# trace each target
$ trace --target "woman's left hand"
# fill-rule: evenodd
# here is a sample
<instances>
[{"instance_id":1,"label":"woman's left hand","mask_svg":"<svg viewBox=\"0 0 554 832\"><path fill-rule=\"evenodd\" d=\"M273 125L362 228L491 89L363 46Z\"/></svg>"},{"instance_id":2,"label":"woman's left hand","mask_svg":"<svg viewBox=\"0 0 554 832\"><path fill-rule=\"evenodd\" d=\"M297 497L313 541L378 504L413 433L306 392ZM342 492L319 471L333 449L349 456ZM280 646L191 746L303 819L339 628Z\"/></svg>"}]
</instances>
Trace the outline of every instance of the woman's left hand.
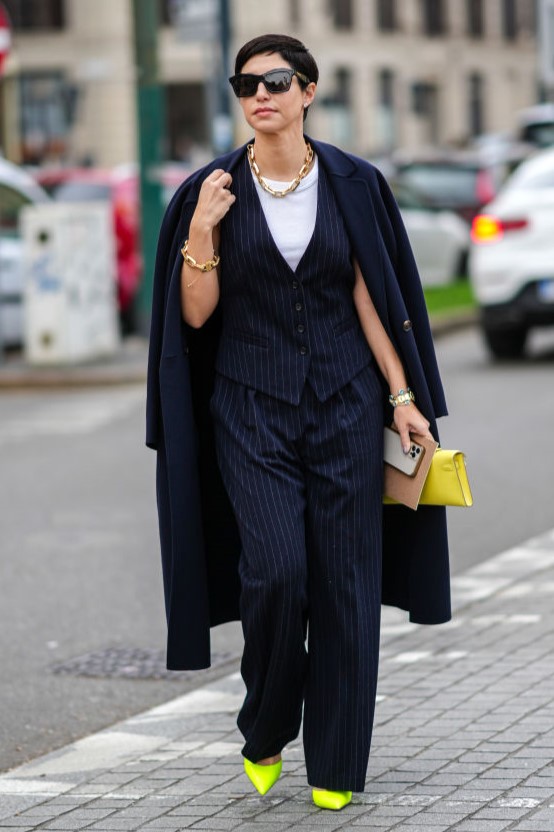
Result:
<instances>
[{"instance_id":1,"label":"woman's left hand","mask_svg":"<svg viewBox=\"0 0 554 832\"><path fill-rule=\"evenodd\" d=\"M429 430L430 423L423 415L413 403L407 406L401 404L394 409L394 424L399 432L404 453L408 453L411 446L410 433L417 433L430 439L434 439Z\"/></svg>"}]
</instances>

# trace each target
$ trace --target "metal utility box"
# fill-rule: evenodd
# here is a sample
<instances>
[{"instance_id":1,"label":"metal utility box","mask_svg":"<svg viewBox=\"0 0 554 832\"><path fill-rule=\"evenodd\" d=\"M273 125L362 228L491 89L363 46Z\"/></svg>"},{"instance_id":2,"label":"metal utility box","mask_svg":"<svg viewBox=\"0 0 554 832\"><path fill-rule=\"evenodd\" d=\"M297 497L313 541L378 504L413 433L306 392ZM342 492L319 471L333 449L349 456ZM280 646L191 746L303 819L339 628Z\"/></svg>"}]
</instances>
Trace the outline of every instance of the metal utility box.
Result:
<instances>
[{"instance_id":1,"label":"metal utility box","mask_svg":"<svg viewBox=\"0 0 554 832\"><path fill-rule=\"evenodd\" d=\"M109 204L102 203L62 203L58 204L37 204L23 209L21 226L24 243L24 340L26 361L34 365L69 364L113 354L119 345L119 331L116 300L116 260L113 221Z\"/></svg>"}]
</instances>

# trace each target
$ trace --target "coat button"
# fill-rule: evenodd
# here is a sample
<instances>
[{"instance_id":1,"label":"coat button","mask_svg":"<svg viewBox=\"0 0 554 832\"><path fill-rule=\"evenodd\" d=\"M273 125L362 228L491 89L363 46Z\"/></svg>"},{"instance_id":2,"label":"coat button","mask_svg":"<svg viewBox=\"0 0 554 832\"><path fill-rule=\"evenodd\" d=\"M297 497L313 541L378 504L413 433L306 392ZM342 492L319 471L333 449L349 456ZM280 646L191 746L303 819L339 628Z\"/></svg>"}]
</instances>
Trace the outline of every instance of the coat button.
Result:
<instances>
[{"instance_id":1,"label":"coat button","mask_svg":"<svg viewBox=\"0 0 554 832\"><path fill-rule=\"evenodd\" d=\"M301 355L306 355L308 350L307 349L305 346L301 346L299 351Z\"/></svg>"},{"instance_id":2,"label":"coat button","mask_svg":"<svg viewBox=\"0 0 554 832\"><path fill-rule=\"evenodd\" d=\"M304 308L303 307L302 303L296 303L295 305L295 309L296 311L300 311Z\"/></svg>"},{"instance_id":3,"label":"coat button","mask_svg":"<svg viewBox=\"0 0 554 832\"><path fill-rule=\"evenodd\" d=\"M405 320L403 323L403 330L406 332L410 331L412 328L412 322L409 320Z\"/></svg>"},{"instance_id":4,"label":"coat button","mask_svg":"<svg viewBox=\"0 0 554 832\"><path fill-rule=\"evenodd\" d=\"M300 324L297 326L297 330L299 333L303 333L305 330L305 329L304 325Z\"/></svg>"},{"instance_id":5,"label":"coat button","mask_svg":"<svg viewBox=\"0 0 554 832\"><path fill-rule=\"evenodd\" d=\"M292 282L292 288L294 289L298 289L299 283L298 285L298 281L294 280Z\"/></svg>"}]
</instances>

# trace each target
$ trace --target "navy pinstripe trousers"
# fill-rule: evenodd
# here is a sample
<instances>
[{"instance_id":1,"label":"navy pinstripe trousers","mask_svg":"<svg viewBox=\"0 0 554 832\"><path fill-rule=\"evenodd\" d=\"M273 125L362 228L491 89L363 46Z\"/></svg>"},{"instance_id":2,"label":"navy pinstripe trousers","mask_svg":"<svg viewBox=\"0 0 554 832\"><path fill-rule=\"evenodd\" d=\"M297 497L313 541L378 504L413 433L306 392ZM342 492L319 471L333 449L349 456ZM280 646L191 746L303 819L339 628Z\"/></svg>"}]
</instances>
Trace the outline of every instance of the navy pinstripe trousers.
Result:
<instances>
[{"instance_id":1,"label":"navy pinstripe trousers","mask_svg":"<svg viewBox=\"0 0 554 832\"><path fill-rule=\"evenodd\" d=\"M299 406L283 402L218 374L211 403L219 467L238 523L242 547L239 567L241 582L241 618L245 641L241 670L247 689L246 697L238 717L238 725L246 740L242 754L252 762L276 754L299 734L303 710L303 739L309 785L330 789L364 791L371 739L377 678L381 595L383 389L373 362L327 401L320 403L307 382Z\"/></svg>"}]
</instances>

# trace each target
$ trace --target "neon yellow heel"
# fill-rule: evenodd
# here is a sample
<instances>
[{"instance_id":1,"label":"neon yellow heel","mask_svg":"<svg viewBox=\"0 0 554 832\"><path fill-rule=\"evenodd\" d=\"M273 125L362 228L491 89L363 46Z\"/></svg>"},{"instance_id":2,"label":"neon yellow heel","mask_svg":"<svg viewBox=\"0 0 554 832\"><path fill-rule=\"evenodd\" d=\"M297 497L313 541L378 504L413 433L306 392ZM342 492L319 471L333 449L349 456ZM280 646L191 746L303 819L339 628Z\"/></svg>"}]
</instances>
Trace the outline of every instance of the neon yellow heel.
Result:
<instances>
[{"instance_id":1,"label":"neon yellow heel","mask_svg":"<svg viewBox=\"0 0 554 832\"><path fill-rule=\"evenodd\" d=\"M318 789L313 789L312 794L314 804L321 808L335 810L340 810L350 803L352 798L352 791L334 791Z\"/></svg>"},{"instance_id":2,"label":"neon yellow heel","mask_svg":"<svg viewBox=\"0 0 554 832\"><path fill-rule=\"evenodd\" d=\"M282 767L282 759L276 763L267 765L262 765L254 763L244 758L244 769L246 774L254 786L261 795L266 794L272 787L278 779L281 773Z\"/></svg>"}]
</instances>

